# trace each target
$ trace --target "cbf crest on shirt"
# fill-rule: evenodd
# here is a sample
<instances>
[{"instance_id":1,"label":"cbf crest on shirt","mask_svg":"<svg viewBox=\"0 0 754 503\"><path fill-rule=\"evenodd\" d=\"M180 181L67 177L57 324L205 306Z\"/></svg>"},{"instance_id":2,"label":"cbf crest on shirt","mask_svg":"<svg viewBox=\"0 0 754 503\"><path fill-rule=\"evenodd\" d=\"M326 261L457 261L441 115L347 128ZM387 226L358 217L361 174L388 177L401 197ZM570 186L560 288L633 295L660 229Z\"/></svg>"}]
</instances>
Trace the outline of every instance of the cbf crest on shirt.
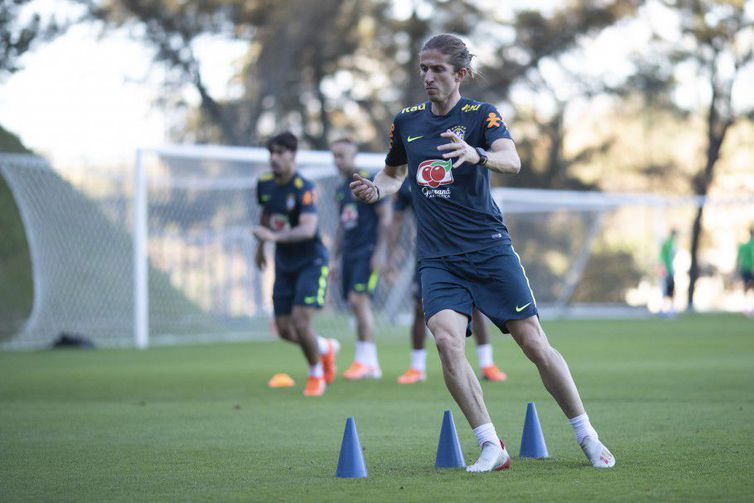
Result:
<instances>
[{"instance_id":1,"label":"cbf crest on shirt","mask_svg":"<svg viewBox=\"0 0 754 503\"><path fill-rule=\"evenodd\" d=\"M419 258L440 257L479 250L501 243L509 243L510 239L499 208L491 197L488 169L467 163L453 169L453 159L443 159L442 152L437 147L452 141L439 135L449 130L472 146L489 150L493 142L502 138L511 139L510 134L500 114L494 106L462 97L448 114L440 116L431 113L431 102L405 108L395 116L390 132L390 149L384 162L389 166L408 165L408 182L411 188L412 201L418 224L417 251Z\"/></svg>"},{"instance_id":2,"label":"cbf crest on shirt","mask_svg":"<svg viewBox=\"0 0 754 503\"><path fill-rule=\"evenodd\" d=\"M288 183L281 185L277 184L272 174L263 174L257 181L257 202L269 218L269 228L277 232L287 230L297 226L301 215L307 213L317 213L317 192L314 183L295 173ZM292 243L276 243L275 260L276 268L287 271L292 271L311 264L323 265L327 263L328 256L318 229L313 239Z\"/></svg>"}]
</instances>

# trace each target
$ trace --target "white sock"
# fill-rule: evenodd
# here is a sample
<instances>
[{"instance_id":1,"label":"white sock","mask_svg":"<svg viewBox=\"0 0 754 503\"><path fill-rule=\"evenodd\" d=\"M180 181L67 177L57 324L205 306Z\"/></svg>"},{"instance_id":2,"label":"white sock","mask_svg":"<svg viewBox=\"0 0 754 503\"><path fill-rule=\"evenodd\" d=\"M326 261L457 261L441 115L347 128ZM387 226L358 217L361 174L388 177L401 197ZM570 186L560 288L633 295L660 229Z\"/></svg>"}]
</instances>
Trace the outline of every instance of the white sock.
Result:
<instances>
[{"instance_id":1,"label":"white sock","mask_svg":"<svg viewBox=\"0 0 754 503\"><path fill-rule=\"evenodd\" d=\"M356 341L356 347L355 352L354 361L363 365L368 365L366 358L367 358L366 352L365 343L361 341Z\"/></svg>"},{"instance_id":2,"label":"white sock","mask_svg":"<svg viewBox=\"0 0 754 503\"><path fill-rule=\"evenodd\" d=\"M415 349L411 351L411 367L422 372L426 372L426 349Z\"/></svg>"},{"instance_id":3,"label":"white sock","mask_svg":"<svg viewBox=\"0 0 754 503\"><path fill-rule=\"evenodd\" d=\"M310 365L309 370L309 376L311 376L319 378L323 378L324 374L323 373L323 367L321 361L314 365Z\"/></svg>"},{"instance_id":4,"label":"white sock","mask_svg":"<svg viewBox=\"0 0 754 503\"><path fill-rule=\"evenodd\" d=\"M596 431L592 426L586 413L583 414L570 419L569 422L573 428L576 437L577 443L581 444L584 438L588 436L598 439L598 435Z\"/></svg>"},{"instance_id":5,"label":"white sock","mask_svg":"<svg viewBox=\"0 0 754 503\"><path fill-rule=\"evenodd\" d=\"M493 364L493 353L491 344L487 343L489 344L478 345L476 349L479 364L480 368L484 368L489 366Z\"/></svg>"},{"instance_id":6,"label":"white sock","mask_svg":"<svg viewBox=\"0 0 754 503\"><path fill-rule=\"evenodd\" d=\"M365 342L366 347L367 363L370 366L375 367L379 367L379 361L378 363L376 344L373 342Z\"/></svg>"},{"instance_id":7,"label":"white sock","mask_svg":"<svg viewBox=\"0 0 754 503\"><path fill-rule=\"evenodd\" d=\"M322 355L326 354L329 350L329 345L327 339L324 338L320 336L317 336L317 339L318 349L321 355Z\"/></svg>"},{"instance_id":8,"label":"white sock","mask_svg":"<svg viewBox=\"0 0 754 503\"><path fill-rule=\"evenodd\" d=\"M484 443L491 443L494 445L499 445L500 440L492 423L487 423L472 429L478 441L480 448L482 447Z\"/></svg>"}]
</instances>

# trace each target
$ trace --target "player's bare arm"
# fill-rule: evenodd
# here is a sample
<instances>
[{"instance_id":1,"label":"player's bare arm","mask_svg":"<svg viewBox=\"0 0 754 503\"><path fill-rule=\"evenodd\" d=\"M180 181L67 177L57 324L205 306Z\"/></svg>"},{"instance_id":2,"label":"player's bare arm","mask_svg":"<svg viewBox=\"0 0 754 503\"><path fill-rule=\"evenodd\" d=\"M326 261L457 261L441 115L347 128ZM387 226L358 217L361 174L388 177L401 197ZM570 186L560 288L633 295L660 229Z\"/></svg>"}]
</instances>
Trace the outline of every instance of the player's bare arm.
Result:
<instances>
[{"instance_id":1,"label":"player's bare arm","mask_svg":"<svg viewBox=\"0 0 754 503\"><path fill-rule=\"evenodd\" d=\"M487 152L487 161L484 167L498 173L505 174L516 174L520 171L521 163L513 141L506 138L499 138L492 143L490 151ZM466 162L477 165L480 161L480 156L476 149L467 143L451 131L446 131L440 136L450 139L449 143L438 146L438 150L445 151L442 158L449 159L454 159L453 168L457 168Z\"/></svg>"},{"instance_id":2,"label":"player's bare arm","mask_svg":"<svg viewBox=\"0 0 754 503\"><path fill-rule=\"evenodd\" d=\"M265 227L258 227L254 229L254 235L259 239L263 241L268 241L278 243L290 243L313 239L316 234L318 219L317 215L312 213L306 213L299 216L299 224L291 229L275 232Z\"/></svg>"},{"instance_id":3,"label":"player's bare arm","mask_svg":"<svg viewBox=\"0 0 754 503\"><path fill-rule=\"evenodd\" d=\"M381 272L386 262L386 256L390 239L392 216L393 218L392 204L389 202L375 206L375 212L379 220L377 241L371 263L371 270Z\"/></svg>"},{"instance_id":4,"label":"player's bare arm","mask_svg":"<svg viewBox=\"0 0 754 503\"><path fill-rule=\"evenodd\" d=\"M373 204L382 199L398 192L407 174L407 165L397 166L386 166L375 177L374 182L361 176L357 172L353 176L353 180L350 185L354 197L368 204Z\"/></svg>"},{"instance_id":5,"label":"player's bare arm","mask_svg":"<svg viewBox=\"0 0 754 503\"><path fill-rule=\"evenodd\" d=\"M341 223L339 223L336 229L332 251L332 255L330 261L330 274L334 276L340 272L340 267L342 252L342 246L344 229Z\"/></svg>"},{"instance_id":6,"label":"player's bare arm","mask_svg":"<svg viewBox=\"0 0 754 503\"><path fill-rule=\"evenodd\" d=\"M404 211L400 210L395 210L393 213L390 225L388 244L388 256L391 257L391 262L393 256L397 250L397 247L402 231L404 219Z\"/></svg>"},{"instance_id":7,"label":"player's bare arm","mask_svg":"<svg viewBox=\"0 0 754 503\"><path fill-rule=\"evenodd\" d=\"M257 247L255 257L255 264L259 270L263 270L266 266L266 259L264 249L264 240L260 239L257 243ZM260 227L266 229L269 225L269 214L263 211L260 217ZM257 228L253 229L255 237Z\"/></svg>"}]
</instances>

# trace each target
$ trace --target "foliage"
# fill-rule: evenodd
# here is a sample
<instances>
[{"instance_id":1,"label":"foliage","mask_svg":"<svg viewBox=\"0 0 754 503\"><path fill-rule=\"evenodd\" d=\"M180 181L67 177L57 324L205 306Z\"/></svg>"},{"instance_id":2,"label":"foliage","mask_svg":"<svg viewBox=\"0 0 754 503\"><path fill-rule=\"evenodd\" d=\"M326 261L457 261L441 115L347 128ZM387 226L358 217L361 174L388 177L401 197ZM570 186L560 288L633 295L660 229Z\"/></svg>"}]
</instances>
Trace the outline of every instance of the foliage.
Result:
<instances>
[{"instance_id":1,"label":"foliage","mask_svg":"<svg viewBox=\"0 0 754 503\"><path fill-rule=\"evenodd\" d=\"M736 109L734 105L734 86L744 71L754 60L754 19L743 0L662 0L663 5L677 18L680 42L664 33L656 33L658 45L661 49L653 58L661 57L665 59L665 65L690 66L705 80L711 95L705 105L706 135L704 149L704 162L690 181L691 188L696 195L706 196L713 182L723 146L730 128L738 121L744 119L751 111ZM701 237L704 206L700 206L691 225L691 264L689 273L688 306L693 309L696 281L700 275L699 248Z\"/></svg>"},{"instance_id":2,"label":"foliage","mask_svg":"<svg viewBox=\"0 0 754 503\"><path fill-rule=\"evenodd\" d=\"M31 311L33 299L33 285L30 254L23 223L13 196L0 171L0 330L0 339L15 332ZM0 153L30 153L17 137L0 126Z\"/></svg>"},{"instance_id":3,"label":"foliage","mask_svg":"<svg viewBox=\"0 0 754 503\"><path fill-rule=\"evenodd\" d=\"M478 68L482 77L469 84L468 94L500 104L514 84L531 85L541 62L563 55L579 41L633 13L641 2L571 3L548 16L532 11L519 12L512 20L503 18L496 8L462 0L454 2L418 2L411 5L409 15L397 16L393 3L386 0L327 0L320 2L278 2L196 1L155 3L131 0L103 2L90 11L91 16L113 27L128 26L136 36L155 48L155 60L174 69L175 84L191 83L201 98L199 114L193 116L187 133L191 140L247 145L256 144L273 129L296 128L312 147L324 148L333 137L348 134L375 150L385 148L385 131L393 114L405 105L425 99L421 82L416 77L418 52L424 40L433 33L453 31L466 36L475 45L485 49ZM203 83L194 47L204 34L220 35L250 42L245 65L235 81L242 89L240 97L223 102L211 96ZM553 153L546 172L536 178L537 185L547 185L551 170L561 173L569 170L553 165L579 159L564 159L560 152L563 128L553 128ZM543 127L558 123L555 117ZM569 185L565 180L553 186Z\"/></svg>"},{"instance_id":4,"label":"foliage","mask_svg":"<svg viewBox=\"0 0 754 503\"><path fill-rule=\"evenodd\" d=\"M21 69L19 58L40 42L49 41L64 31L66 25L60 23L53 17L44 16L38 12L34 12L27 19L21 15L22 9L34 2L30 0L0 0L0 79Z\"/></svg>"},{"instance_id":5,"label":"foliage","mask_svg":"<svg viewBox=\"0 0 754 503\"><path fill-rule=\"evenodd\" d=\"M589 256L589 261L577 286L574 291L572 302L577 303L581 302L590 303L609 303L624 304L627 290L636 286L642 277L642 271L636 263L635 255L629 251L604 249L606 250L596 250Z\"/></svg>"}]
</instances>

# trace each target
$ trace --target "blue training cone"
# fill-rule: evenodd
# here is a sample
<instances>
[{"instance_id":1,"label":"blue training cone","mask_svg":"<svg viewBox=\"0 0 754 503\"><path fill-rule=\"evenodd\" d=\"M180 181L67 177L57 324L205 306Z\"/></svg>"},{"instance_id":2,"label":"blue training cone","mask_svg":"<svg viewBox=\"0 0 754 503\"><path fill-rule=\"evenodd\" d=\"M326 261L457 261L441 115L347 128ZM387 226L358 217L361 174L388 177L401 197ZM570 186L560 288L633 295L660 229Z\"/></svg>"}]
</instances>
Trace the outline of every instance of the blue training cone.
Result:
<instances>
[{"instance_id":1,"label":"blue training cone","mask_svg":"<svg viewBox=\"0 0 754 503\"><path fill-rule=\"evenodd\" d=\"M336 474L337 478L367 478L367 471L359 438L356 429L355 422L353 417L348 417L343 436Z\"/></svg>"},{"instance_id":2,"label":"blue training cone","mask_svg":"<svg viewBox=\"0 0 754 503\"><path fill-rule=\"evenodd\" d=\"M538 417L534 402L529 402L527 408L519 455L522 458L549 458L549 453L545 441Z\"/></svg>"},{"instance_id":3,"label":"blue training cone","mask_svg":"<svg viewBox=\"0 0 754 503\"><path fill-rule=\"evenodd\" d=\"M460 442L458 438L453 419L452 411L446 410L444 413L440 436L437 449L435 468L463 468L466 466L461 449Z\"/></svg>"}]
</instances>

